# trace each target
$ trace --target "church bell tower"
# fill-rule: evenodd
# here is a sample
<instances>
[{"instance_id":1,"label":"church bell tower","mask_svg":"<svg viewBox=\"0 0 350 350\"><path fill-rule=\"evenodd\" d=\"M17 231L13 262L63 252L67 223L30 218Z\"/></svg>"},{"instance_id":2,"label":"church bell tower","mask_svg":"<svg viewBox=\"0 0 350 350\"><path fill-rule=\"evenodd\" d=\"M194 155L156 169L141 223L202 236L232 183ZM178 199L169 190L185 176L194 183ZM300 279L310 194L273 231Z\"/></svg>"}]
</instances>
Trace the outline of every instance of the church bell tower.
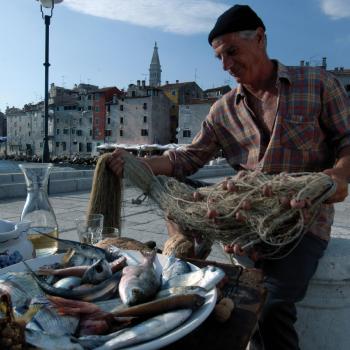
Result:
<instances>
[{"instance_id":1,"label":"church bell tower","mask_svg":"<svg viewBox=\"0 0 350 350\"><path fill-rule=\"evenodd\" d=\"M149 85L155 87L157 87L161 85L161 67L159 58L158 51L157 43L155 41L155 44L152 58L149 70Z\"/></svg>"}]
</instances>

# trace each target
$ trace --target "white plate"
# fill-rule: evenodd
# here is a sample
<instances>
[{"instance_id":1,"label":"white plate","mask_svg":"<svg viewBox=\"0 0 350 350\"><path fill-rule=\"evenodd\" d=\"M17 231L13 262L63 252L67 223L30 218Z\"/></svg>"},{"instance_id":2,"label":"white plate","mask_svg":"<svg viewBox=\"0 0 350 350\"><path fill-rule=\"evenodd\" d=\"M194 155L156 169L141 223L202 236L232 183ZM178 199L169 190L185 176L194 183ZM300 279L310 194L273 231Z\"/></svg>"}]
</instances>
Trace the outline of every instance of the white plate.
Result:
<instances>
[{"instance_id":1,"label":"white plate","mask_svg":"<svg viewBox=\"0 0 350 350\"><path fill-rule=\"evenodd\" d=\"M216 303L217 295L216 289L214 288L207 293L205 303L198 309L192 313L190 318L179 327L164 335L153 340L130 347L122 348L126 350L152 350L161 348L180 339L195 329L201 324L202 324L212 311ZM61 261L64 254L56 254L58 255L47 256L25 261L29 266L35 269L47 264L52 264ZM0 270L0 275L7 272L17 272L26 271L25 265L21 262L10 266ZM167 256L157 254L157 258L155 262L156 271L160 273L162 268L167 260ZM142 259L140 252L128 250L126 252L139 261L143 260ZM193 271L199 268L191 264L190 265Z\"/></svg>"},{"instance_id":2,"label":"white plate","mask_svg":"<svg viewBox=\"0 0 350 350\"><path fill-rule=\"evenodd\" d=\"M0 243L4 242L11 239L17 238L22 232L17 226L15 222L4 220L0 220Z\"/></svg>"}]
</instances>

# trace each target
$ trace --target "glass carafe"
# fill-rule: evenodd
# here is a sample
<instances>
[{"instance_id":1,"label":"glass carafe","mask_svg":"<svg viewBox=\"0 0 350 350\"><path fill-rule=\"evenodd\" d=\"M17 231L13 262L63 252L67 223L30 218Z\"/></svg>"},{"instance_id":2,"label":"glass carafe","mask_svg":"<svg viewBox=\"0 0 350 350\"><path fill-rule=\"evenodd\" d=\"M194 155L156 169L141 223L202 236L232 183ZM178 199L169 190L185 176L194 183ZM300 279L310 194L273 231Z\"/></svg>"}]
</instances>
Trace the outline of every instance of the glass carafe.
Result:
<instances>
[{"instance_id":1,"label":"glass carafe","mask_svg":"<svg viewBox=\"0 0 350 350\"><path fill-rule=\"evenodd\" d=\"M18 165L24 174L27 188L27 196L21 216L21 221L30 221L30 227L28 231L28 238L32 243L35 249L36 257L50 254L54 254L57 250L58 244L56 240L41 234L42 233L58 238L58 228L56 218L52 207L49 201L47 190L49 175L52 168L52 163L28 163Z\"/></svg>"}]
</instances>

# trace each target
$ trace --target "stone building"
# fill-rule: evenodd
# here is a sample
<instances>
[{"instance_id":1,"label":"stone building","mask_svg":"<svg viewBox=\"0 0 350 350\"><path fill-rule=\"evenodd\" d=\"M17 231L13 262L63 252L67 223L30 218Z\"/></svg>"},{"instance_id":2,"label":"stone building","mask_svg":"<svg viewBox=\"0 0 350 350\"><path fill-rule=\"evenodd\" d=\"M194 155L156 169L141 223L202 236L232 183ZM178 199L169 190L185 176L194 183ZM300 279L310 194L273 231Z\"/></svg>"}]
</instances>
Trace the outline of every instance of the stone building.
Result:
<instances>
[{"instance_id":1,"label":"stone building","mask_svg":"<svg viewBox=\"0 0 350 350\"><path fill-rule=\"evenodd\" d=\"M116 134L116 142L126 144L153 144L151 143L165 144L169 143L170 137L170 121L169 112L171 104L169 100L159 88L150 86L146 86L145 81L137 81L137 85L133 84L129 85L126 95L124 97L118 98L115 102L110 104L110 111L111 121L115 120Z\"/></svg>"},{"instance_id":2,"label":"stone building","mask_svg":"<svg viewBox=\"0 0 350 350\"><path fill-rule=\"evenodd\" d=\"M212 105L217 99L212 98L210 99L204 99L193 101L189 104L184 104L179 106L179 124L177 130L177 139L179 144L187 144L191 143L195 135L200 131L201 125L203 121L209 112Z\"/></svg>"}]
</instances>

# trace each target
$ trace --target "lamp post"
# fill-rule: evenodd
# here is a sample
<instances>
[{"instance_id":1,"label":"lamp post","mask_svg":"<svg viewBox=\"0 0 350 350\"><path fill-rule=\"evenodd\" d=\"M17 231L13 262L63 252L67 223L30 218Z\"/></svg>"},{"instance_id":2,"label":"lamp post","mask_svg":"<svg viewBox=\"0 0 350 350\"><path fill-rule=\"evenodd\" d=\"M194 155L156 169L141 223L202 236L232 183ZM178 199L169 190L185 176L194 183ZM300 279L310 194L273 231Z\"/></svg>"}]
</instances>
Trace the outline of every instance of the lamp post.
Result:
<instances>
[{"instance_id":1,"label":"lamp post","mask_svg":"<svg viewBox=\"0 0 350 350\"><path fill-rule=\"evenodd\" d=\"M50 21L53 13L54 5L59 3L64 0L36 0L41 2L40 8L42 16L44 20L45 26L45 60L44 64L45 70L45 84L44 117L44 132L43 153L42 162L49 162L50 160L49 148L48 139L48 91L49 69L50 64L49 61L49 31ZM49 14L45 14L44 8L49 10Z\"/></svg>"}]
</instances>

